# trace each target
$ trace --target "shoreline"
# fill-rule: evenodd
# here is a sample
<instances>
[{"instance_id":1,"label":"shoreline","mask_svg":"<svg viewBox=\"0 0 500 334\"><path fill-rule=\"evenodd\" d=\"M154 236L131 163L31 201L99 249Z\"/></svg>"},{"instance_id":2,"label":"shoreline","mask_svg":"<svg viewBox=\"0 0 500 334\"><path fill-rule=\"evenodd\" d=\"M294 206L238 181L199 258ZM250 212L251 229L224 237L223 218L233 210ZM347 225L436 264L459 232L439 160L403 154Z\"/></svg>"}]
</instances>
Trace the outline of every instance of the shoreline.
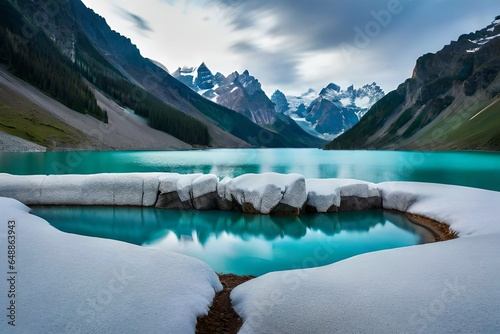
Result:
<instances>
[{"instance_id":1,"label":"shoreline","mask_svg":"<svg viewBox=\"0 0 500 334\"><path fill-rule=\"evenodd\" d=\"M216 333L237 334L243 323L242 319L233 309L230 297L232 290L239 285L255 278L255 276L245 275L225 274L217 273L223 289L215 294L212 304L206 316L198 317L195 334L211 334ZM428 240L422 244L446 241L458 238L458 234L448 225L426 217L396 210L387 210L404 214L412 223L425 229L432 233L434 240Z\"/></svg>"},{"instance_id":2,"label":"shoreline","mask_svg":"<svg viewBox=\"0 0 500 334\"><path fill-rule=\"evenodd\" d=\"M448 225L437 221L427 217L414 214L407 212L403 212L397 211L402 213L413 223L426 229L432 233L435 239L435 240L429 242L438 242L450 240L458 238L458 234Z\"/></svg>"}]
</instances>

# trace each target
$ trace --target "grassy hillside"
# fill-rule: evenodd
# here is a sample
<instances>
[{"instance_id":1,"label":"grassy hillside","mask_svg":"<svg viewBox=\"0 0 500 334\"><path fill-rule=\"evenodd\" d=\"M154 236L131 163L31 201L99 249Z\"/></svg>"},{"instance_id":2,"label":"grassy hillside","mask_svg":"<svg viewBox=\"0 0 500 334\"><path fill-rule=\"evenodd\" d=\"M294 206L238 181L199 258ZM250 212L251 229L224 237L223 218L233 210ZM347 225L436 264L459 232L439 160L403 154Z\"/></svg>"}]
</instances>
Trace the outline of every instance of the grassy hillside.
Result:
<instances>
[{"instance_id":1,"label":"grassy hillside","mask_svg":"<svg viewBox=\"0 0 500 334\"><path fill-rule=\"evenodd\" d=\"M97 141L74 128L61 121L50 113L4 86L0 86L0 131L22 138L45 147L50 150L81 149L90 149L98 145Z\"/></svg>"}]
</instances>

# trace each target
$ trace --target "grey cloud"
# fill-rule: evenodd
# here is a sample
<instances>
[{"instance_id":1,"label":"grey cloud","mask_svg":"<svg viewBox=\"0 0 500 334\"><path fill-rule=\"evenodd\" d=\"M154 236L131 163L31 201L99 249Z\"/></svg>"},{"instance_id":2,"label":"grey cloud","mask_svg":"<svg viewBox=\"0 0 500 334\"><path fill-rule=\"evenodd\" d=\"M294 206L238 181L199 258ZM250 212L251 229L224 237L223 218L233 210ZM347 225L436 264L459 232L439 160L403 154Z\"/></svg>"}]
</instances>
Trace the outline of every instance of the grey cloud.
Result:
<instances>
[{"instance_id":1,"label":"grey cloud","mask_svg":"<svg viewBox=\"0 0 500 334\"><path fill-rule=\"evenodd\" d=\"M248 42L244 41L243 41L235 43L231 46L231 50L238 53L248 53L252 52L253 53L258 51L256 47L252 44Z\"/></svg>"},{"instance_id":2,"label":"grey cloud","mask_svg":"<svg viewBox=\"0 0 500 334\"><path fill-rule=\"evenodd\" d=\"M149 24L150 23L143 18L135 14L130 12L123 8L119 7L117 7L118 11L122 17L134 23L137 28L142 31L153 31Z\"/></svg>"},{"instance_id":3,"label":"grey cloud","mask_svg":"<svg viewBox=\"0 0 500 334\"><path fill-rule=\"evenodd\" d=\"M415 37L422 33L435 29L435 25L444 25L471 15L481 16L488 15L493 19L500 11L500 2L496 0L459 1L453 0L421 0L417 1L411 0L311 0L307 1L295 0L235 0L209 0L229 9L233 29L240 30L252 28L259 16L267 12L272 13L277 17L278 21L275 28L268 33L292 37L296 42L297 51L304 49L310 51L328 49L344 43L354 44L359 31L369 35L406 35L406 39ZM372 38L373 45L377 42L377 38Z\"/></svg>"},{"instance_id":4,"label":"grey cloud","mask_svg":"<svg viewBox=\"0 0 500 334\"><path fill-rule=\"evenodd\" d=\"M296 70L296 69L299 64L295 59L290 57L288 54L274 53L258 53L253 55L249 61L248 67L250 68L252 73L258 73L258 79L263 83L269 83L278 86L286 86L293 82L296 82L301 80L300 76Z\"/></svg>"},{"instance_id":5,"label":"grey cloud","mask_svg":"<svg viewBox=\"0 0 500 334\"><path fill-rule=\"evenodd\" d=\"M437 51L438 46L443 46L467 31L462 22L471 27L471 21L477 22L477 28L483 27L500 13L500 0L459 1L453 0L275 0L209 0L214 4L225 7L232 22L232 29L242 31L253 28L258 22L259 16L271 13L277 19L276 24L268 33L294 42L283 46L283 50L276 54L265 53L258 57L259 53L266 51L253 48L255 41L244 38L233 45L233 50L252 55L244 57L251 62L256 59L271 62L264 71L265 64L259 65L263 73L283 82L281 74L290 79L290 72L294 72L298 62L287 60L298 54L323 51L339 50L348 45L360 52L369 52L372 57L368 59L375 73L385 67L399 78L402 73L410 73L415 60L424 53ZM277 68L284 68L279 74L273 75L267 73L275 72ZM395 66L387 68L387 64L391 58ZM287 66L279 66L279 60L287 62ZM398 57L404 57L406 61L400 61Z\"/></svg>"}]
</instances>

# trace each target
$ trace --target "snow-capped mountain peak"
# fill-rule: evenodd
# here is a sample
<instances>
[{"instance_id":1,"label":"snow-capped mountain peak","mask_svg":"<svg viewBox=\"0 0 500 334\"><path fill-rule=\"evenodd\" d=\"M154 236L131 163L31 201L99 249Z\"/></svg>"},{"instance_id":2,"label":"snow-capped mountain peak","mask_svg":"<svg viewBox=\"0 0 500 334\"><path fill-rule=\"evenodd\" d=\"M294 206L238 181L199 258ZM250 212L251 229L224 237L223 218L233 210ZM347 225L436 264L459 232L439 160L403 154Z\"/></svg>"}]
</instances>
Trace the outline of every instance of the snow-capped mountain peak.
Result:
<instances>
[{"instance_id":1,"label":"snow-capped mountain peak","mask_svg":"<svg viewBox=\"0 0 500 334\"><path fill-rule=\"evenodd\" d=\"M287 96L289 108L287 114L293 117L302 126L308 123L310 128L315 131L324 138L332 138L347 130L355 124L369 109L374 104L385 95L382 89L375 83L368 84L356 89L352 84L344 90L338 84L330 83L320 91L319 96L311 90L299 96Z\"/></svg>"},{"instance_id":2,"label":"snow-capped mountain peak","mask_svg":"<svg viewBox=\"0 0 500 334\"><path fill-rule=\"evenodd\" d=\"M483 30L477 33L480 35L473 38L469 38L468 40L473 46L465 50L468 53L473 53L478 51L482 47L487 44L494 39L500 37L500 16L497 16L493 22Z\"/></svg>"}]
</instances>

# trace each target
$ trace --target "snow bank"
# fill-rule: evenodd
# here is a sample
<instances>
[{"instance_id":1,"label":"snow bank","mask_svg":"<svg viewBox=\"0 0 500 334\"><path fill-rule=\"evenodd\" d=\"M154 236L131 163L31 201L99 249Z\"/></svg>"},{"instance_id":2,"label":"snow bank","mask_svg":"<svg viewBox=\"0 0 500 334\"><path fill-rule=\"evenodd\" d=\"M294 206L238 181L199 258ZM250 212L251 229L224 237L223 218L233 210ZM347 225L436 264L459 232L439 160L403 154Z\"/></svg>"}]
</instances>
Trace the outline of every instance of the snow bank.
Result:
<instances>
[{"instance_id":1,"label":"snow bank","mask_svg":"<svg viewBox=\"0 0 500 334\"><path fill-rule=\"evenodd\" d=\"M77 175L50 175L18 176L7 174L0 174L0 196L14 198L28 205L42 204L47 205L117 205L152 206L156 201L159 186L158 173L132 173L126 174L111 173L107 174Z\"/></svg>"},{"instance_id":2,"label":"snow bank","mask_svg":"<svg viewBox=\"0 0 500 334\"><path fill-rule=\"evenodd\" d=\"M15 299L16 315L15 329L8 324L9 318L5 316L7 304L6 294L9 288L5 279L0 280L0 291L5 294L2 298L3 315L0 319L0 333L14 329L21 333L194 333L197 317L206 313L215 293L221 286L217 276L208 265L198 260L175 253L146 248L115 241L63 233L50 226L46 221L29 214L29 208L15 200L0 198L1 223L0 228L0 267L5 271L7 267L7 220L15 221L16 241L16 295Z\"/></svg>"},{"instance_id":3,"label":"snow bank","mask_svg":"<svg viewBox=\"0 0 500 334\"><path fill-rule=\"evenodd\" d=\"M414 182L386 182L376 185L382 192L384 208L410 212L417 215L424 216L449 225L454 231L458 232L460 237L472 235L500 233L500 192L479 189L466 187Z\"/></svg>"},{"instance_id":4,"label":"snow bank","mask_svg":"<svg viewBox=\"0 0 500 334\"><path fill-rule=\"evenodd\" d=\"M244 320L240 333L451 333L459 332L492 333L500 332L500 324L497 311L500 307L500 291L498 283L500 264L498 257L500 250L500 221L498 208L500 193L491 191L454 186L418 183L391 182L377 185L382 195L385 208L404 210L447 223L460 234L461 238L450 241L368 253L326 266L310 269L276 272L265 275L241 285L234 289L231 295L234 307ZM316 256L323 258L336 251L325 245L318 245ZM317 259L310 258L311 264Z\"/></svg>"},{"instance_id":5,"label":"snow bank","mask_svg":"<svg viewBox=\"0 0 500 334\"><path fill-rule=\"evenodd\" d=\"M41 186L47 176L39 175L20 176L7 174L0 174L0 196L16 199L26 204L40 204L41 200L40 196L41 194Z\"/></svg>"}]
</instances>

